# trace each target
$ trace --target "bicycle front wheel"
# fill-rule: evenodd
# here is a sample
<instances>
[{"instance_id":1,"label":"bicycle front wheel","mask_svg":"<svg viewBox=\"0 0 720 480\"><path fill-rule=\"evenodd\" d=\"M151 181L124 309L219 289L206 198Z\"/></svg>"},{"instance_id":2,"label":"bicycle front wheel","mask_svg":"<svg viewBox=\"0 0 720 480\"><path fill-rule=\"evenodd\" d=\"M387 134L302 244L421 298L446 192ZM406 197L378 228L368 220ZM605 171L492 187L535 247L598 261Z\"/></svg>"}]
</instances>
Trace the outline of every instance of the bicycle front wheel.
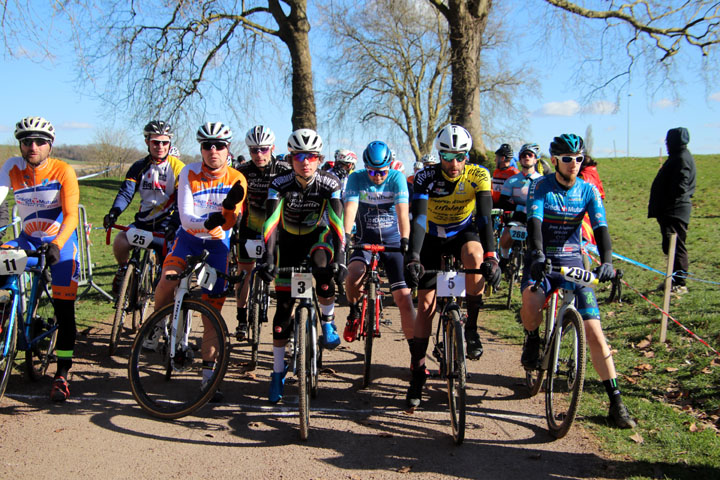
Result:
<instances>
[{"instance_id":1,"label":"bicycle front wheel","mask_svg":"<svg viewBox=\"0 0 720 480\"><path fill-rule=\"evenodd\" d=\"M309 310L305 307L298 307L296 313L296 328L298 328L298 339L299 345L295 346L298 350L298 369L297 369L299 384L299 405L300 437L303 440L307 440L309 433L310 407L311 367L311 344L309 324Z\"/></svg>"},{"instance_id":2,"label":"bicycle front wheel","mask_svg":"<svg viewBox=\"0 0 720 480\"><path fill-rule=\"evenodd\" d=\"M131 262L127 266L126 271L121 284L109 342L108 354L113 355L117 348L123 328L124 321L129 309L132 308L132 299L136 285L135 279L136 275L135 267Z\"/></svg>"},{"instance_id":3,"label":"bicycle front wheel","mask_svg":"<svg viewBox=\"0 0 720 480\"><path fill-rule=\"evenodd\" d=\"M372 357L372 351L376 325L377 304L376 285L371 279L367 286L367 304L366 313L364 321L364 349L363 380L362 387L365 388L369 385L371 377Z\"/></svg>"},{"instance_id":4,"label":"bicycle front wheel","mask_svg":"<svg viewBox=\"0 0 720 480\"><path fill-rule=\"evenodd\" d=\"M29 379L35 381L41 379L46 373L49 366L55 359L55 349L57 338L57 322L55 316L53 301L42 279L37 286L38 294L32 307L28 341L35 342L25 352L25 360L26 372Z\"/></svg>"},{"instance_id":5,"label":"bicycle front wheel","mask_svg":"<svg viewBox=\"0 0 720 480\"><path fill-rule=\"evenodd\" d=\"M551 435L557 438L562 438L567 434L575 418L583 388L586 361L584 324L580 315L575 309L567 309L564 313L560 332L556 331L552 341L560 343L554 344L551 353L546 389L546 418Z\"/></svg>"},{"instance_id":6,"label":"bicycle front wheel","mask_svg":"<svg viewBox=\"0 0 720 480\"><path fill-rule=\"evenodd\" d=\"M155 259L155 254L146 250L146 259L143 263L142 271L138 272L137 280L138 282L136 291L137 295L135 308L133 309L132 326L132 331L136 332L139 327L142 323L146 315L150 302L154 296L154 280L156 268Z\"/></svg>"},{"instance_id":7,"label":"bicycle front wheel","mask_svg":"<svg viewBox=\"0 0 720 480\"><path fill-rule=\"evenodd\" d=\"M11 298L7 303L0 304L0 398L2 398L6 389L13 366L16 353L17 325L17 318L11 319L13 302Z\"/></svg>"},{"instance_id":8,"label":"bicycle front wheel","mask_svg":"<svg viewBox=\"0 0 720 480\"><path fill-rule=\"evenodd\" d=\"M263 311L267 313L267 293L265 289L265 284L259 276L255 275L252 287L252 293L250 297L250 304L248 309L249 315L249 340L251 347L251 359L249 369L255 369L257 365L259 349L261 326L261 315Z\"/></svg>"},{"instance_id":9,"label":"bicycle front wheel","mask_svg":"<svg viewBox=\"0 0 720 480\"><path fill-rule=\"evenodd\" d=\"M223 320L214 308L196 299L185 298L181 304L172 357L171 333L174 304L169 304L153 313L141 327L133 343L128 368L128 372L133 396L140 406L152 416L165 419L174 419L186 416L204 405L211 399L224 377L229 362L229 346L227 328ZM203 357L214 359L214 366L203 367Z\"/></svg>"},{"instance_id":10,"label":"bicycle front wheel","mask_svg":"<svg viewBox=\"0 0 720 480\"><path fill-rule=\"evenodd\" d=\"M521 250L519 244L515 244L506 268L508 269L508 289L506 303L506 308L510 309L512 296L515 285L518 283L520 270L522 267Z\"/></svg>"},{"instance_id":11,"label":"bicycle front wheel","mask_svg":"<svg viewBox=\"0 0 720 480\"><path fill-rule=\"evenodd\" d=\"M466 413L466 367L463 328L457 309L448 311L449 317L446 326L445 340L446 350L446 376L448 391L448 399L451 418L452 435L455 443L459 445L463 442L465 433Z\"/></svg>"}]
</instances>

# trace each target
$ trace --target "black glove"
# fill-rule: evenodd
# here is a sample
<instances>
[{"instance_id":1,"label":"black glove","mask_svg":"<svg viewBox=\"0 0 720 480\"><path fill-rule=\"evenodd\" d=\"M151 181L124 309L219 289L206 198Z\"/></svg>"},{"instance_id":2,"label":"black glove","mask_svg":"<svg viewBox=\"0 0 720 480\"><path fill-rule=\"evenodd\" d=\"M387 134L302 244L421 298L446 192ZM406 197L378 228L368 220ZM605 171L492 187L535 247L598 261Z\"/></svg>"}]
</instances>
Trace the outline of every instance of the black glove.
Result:
<instances>
[{"instance_id":1,"label":"black glove","mask_svg":"<svg viewBox=\"0 0 720 480\"><path fill-rule=\"evenodd\" d=\"M117 211L113 208L108 214L104 216L103 221L103 228L107 230L109 228L116 222L118 215Z\"/></svg>"},{"instance_id":2,"label":"black glove","mask_svg":"<svg viewBox=\"0 0 720 480\"><path fill-rule=\"evenodd\" d=\"M543 252L539 250L534 250L531 254L531 265L530 270L531 278L536 281L539 281L543 279L545 275L545 262L546 258Z\"/></svg>"},{"instance_id":3,"label":"black glove","mask_svg":"<svg viewBox=\"0 0 720 480\"><path fill-rule=\"evenodd\" d=\"M400 243L401 254L406 255L409 249L409 239L407 238L401 238Z\"/></svg>"},{"instance_id":4,"label":"black glove","mask_svg":"<svg viewBox=\"0 0 720 480\"><path fill-rule=\"evenodd\" d=\"M345 249L346 251L352 247L352 243L353 235L350 233L345 233Z\"/></svg>"},{"instance_id":5,"label":"black glove","mask_svg":"<svg viewBox=\"0 0 720 480\"><path fill-rule=\"evenodd\" d=\"M332 262L331 267L336 284L343 284L348 274L348 270L345 264L341 262Z\"/></svg>"},{"instance_id":6,"label":"black glove","mask_svg":"<svg viewBox=\"0 0 720 480\"><path fill-rule=\"evenodd\" d=\"M605 282L611 280L615 275L615 273L612 264L608 262L602 264L594 270L594 272L600 282Z\"/></svg>"},{"instance_id":7,"label":"black glove","mask_svg":"<svg viewBox=\"0 0 720 480\"><path fill-rule=\"evenodd\" d=\"M234 210L237 204L243 200L245 196L245 189L240 181L237 181L231 188L222 203L223 207L228 210Z\"/></svg>"},{"instance_id":8,"label":"black glove","mask_svg":"<svg viewBox=\"0 0 720 480\"><path fill-rule=\"evenodd\" d=\"M424 274L424 268L420 262L416 260L411 260L405 267L405 280L409 288L417 288L420 280Z\"/></svg>"},{"instance_id":9,"label":"black glove","mask_svg":"<svg viewBox=\"0 0 720 480\"><path fill-rule=\"evenodd\" d=\"M265 282L269 284L274 280L275 276L276 268L274 264L270 263L262 263L257 266L257 275Z\"/></svg>"},{"instance_id":10,"label":"black glove","mask_svg":"<svg viewBox=\"0 0 720 480\"><path fill-rule=\"evenodd\" d=\"M46 262L51 266L52 266L58 263L60 259L60 250L57 244L49 243L45 254Z\"/></svg>"},{"instance_id":11,"label":"black glove","mask_svg":"<svg viewBox=\"0 0 720 480\"><path fill-rule=\"evenodd\" d=\"M168 225L164 228L163 232L166 244L170 245L173 241L175 238L178 227L179 226L172 225Z\"/></svg>"},{"instance_id":12,"label":"black glove","mask_svg":"<svg viewBox=\"0 0 720 480\"><path fill-rule=\"evenodd\" d=\"M501 271L497 259L494 257L488 257L481 263L480 269L486 281L493 289L497 289L500 283L501 277Z\"/></svg>"},{"instance_id":13,"label":"black glove","mask_svg":"<svg viewBox=\"0 0 720 480\"><path fill-rule=\"evenodd\" d=\"M225 217L219 212L212 212L207 218L204 223L204 226L207 230L211 230L224 224L225 222Z\"/></svg>"}]
</instances>

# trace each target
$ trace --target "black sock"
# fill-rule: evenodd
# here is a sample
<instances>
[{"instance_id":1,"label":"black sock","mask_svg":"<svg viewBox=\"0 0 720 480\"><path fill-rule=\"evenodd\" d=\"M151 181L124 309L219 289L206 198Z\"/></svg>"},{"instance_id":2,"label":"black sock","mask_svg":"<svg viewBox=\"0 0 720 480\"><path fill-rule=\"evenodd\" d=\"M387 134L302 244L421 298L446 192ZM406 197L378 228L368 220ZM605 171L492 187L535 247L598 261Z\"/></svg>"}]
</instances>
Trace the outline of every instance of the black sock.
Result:
<instances>
[{"instance_id":1,"label":"black sock","mask_svg":"<svg viewBox=\"0 0 720 480\"><path fill-rule=\"evenodd\" d=\"M411 347L411 364L413 368L415 368L424 364L424 360L426 355L426 351L429 343L429 338L422 338L414 337Z\"/></svg>"},{"instance_id":2,"label":"black sock","mask_svg":"<svg viewBox=\"0 0 720 480\"><path fill-rule=\"evenodd\" d=\"M467 308L467 312L466 331L473 331L477 330L477 321L480 309L484 304L482 295L466 295Z\"/></svg>"},{"instance_id":3,"label":"black sock","mask_svg":"<svg viewBox=\"0 0 720 480\"><path fill-rule=\"evenodd\" d=\"M247 308L245 307L237 307L237 313L236 317L237 319L239 324L247 324Z\"/></svg>"},{"instance_id":4,"label":"black sock","mask_svg":"<svg viewBox=\"0 0 720 480\"><path fill-rule=\"evenodd\" d=\"M67 380L70 369L72 365L72 358L61 358L57 360L57 370L55 378L59 377L63 377Z\"/></svg>"},{"instance_id":5,"label":"black sock","mask_svg":"<svg viewBox=\"0 0 720 480\"><path fill-rule=\"evenodd\" d=\"M620 400L621 394L616 378L611 378L613 379L606 380L602 382L605 388L611 403L612 404Z\"/></svg>"}]
</instances>

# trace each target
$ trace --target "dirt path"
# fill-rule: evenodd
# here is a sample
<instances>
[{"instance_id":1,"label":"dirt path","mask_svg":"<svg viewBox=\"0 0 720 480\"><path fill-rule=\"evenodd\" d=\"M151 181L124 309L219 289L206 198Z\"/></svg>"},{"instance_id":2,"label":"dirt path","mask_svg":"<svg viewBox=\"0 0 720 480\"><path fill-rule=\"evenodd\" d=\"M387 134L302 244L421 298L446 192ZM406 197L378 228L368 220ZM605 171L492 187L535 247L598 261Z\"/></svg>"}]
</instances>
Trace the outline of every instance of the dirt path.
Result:
<instances>
[{"instance_id":1,"label":"dirt path","mask_svg":"<svg viewBox=\"0 0 720 480\"><path fill-rule=\"evenodd\" d=\"M362 344L346 344L323 356L327 370L321 377L319 397L312 403L311 433L308 442L298 440L296 384L289 378L284 401L275 407L266 402L271 358L269 327L263 330L260 364L255 372L243 373L242 363L248 360L248 346L233 343L232 363L223 386L226 403L204 407L193 416L170 422L151 419L133 402L125 370L130 336L112 359L106 355L108 322L81 334L71 380L71 400L63 405L52 405L48 398L50 377L32 385L15 373L0 404L0 439L3 449L0 471L1 478L231 478L408 478L619 478L622 463L604 458L592 438L576 424L566 438L554 442L546 431L543 396L528 399L521 381L520 346L504 344L484 334L486 349L481 361L469 362L468 423L465 444L456 447L451 439L444 381L430 378L422 407L411 415L404 411L404 397L409 377L407 345L401 337L397 308L386 309L394 324L382 328L382 338L376 342L374 379L370 389L360 390ZM234 308L230 300L224 311L225 319L234 319ZM347 310L339 307L338 318L345 318Z\"/></svg>"}]
</instances>

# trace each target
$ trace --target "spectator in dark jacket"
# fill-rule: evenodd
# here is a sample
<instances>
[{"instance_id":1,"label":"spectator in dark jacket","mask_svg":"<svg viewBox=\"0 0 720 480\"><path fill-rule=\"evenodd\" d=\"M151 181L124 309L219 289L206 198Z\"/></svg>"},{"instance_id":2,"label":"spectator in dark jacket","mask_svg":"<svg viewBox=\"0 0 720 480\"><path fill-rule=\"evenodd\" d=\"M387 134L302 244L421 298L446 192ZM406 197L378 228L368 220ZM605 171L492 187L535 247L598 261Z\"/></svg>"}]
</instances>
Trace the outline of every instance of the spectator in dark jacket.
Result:
<instances>
[{"instance_id":1,"label":"spectator in dark jacket","mask_svg":"<svg viewBox=\"0 0 720 480\"><path fill-rule=\"evenodd\" d=\"M660 169L652 185L648 209L648 218L656 218L660 226L662 237L662 246L664 254L668 254L671 233L677 233L677 239L673 270L673 292L682 293L687 291L685 276L688 271L689 263L688 253L685 244L692 206L691 199L695 191L696 181L696 170L694 158L687 148L690 138L688 130L682 127L669 129L666 136L667 159Z\"/></svg>"}]
</instances>

